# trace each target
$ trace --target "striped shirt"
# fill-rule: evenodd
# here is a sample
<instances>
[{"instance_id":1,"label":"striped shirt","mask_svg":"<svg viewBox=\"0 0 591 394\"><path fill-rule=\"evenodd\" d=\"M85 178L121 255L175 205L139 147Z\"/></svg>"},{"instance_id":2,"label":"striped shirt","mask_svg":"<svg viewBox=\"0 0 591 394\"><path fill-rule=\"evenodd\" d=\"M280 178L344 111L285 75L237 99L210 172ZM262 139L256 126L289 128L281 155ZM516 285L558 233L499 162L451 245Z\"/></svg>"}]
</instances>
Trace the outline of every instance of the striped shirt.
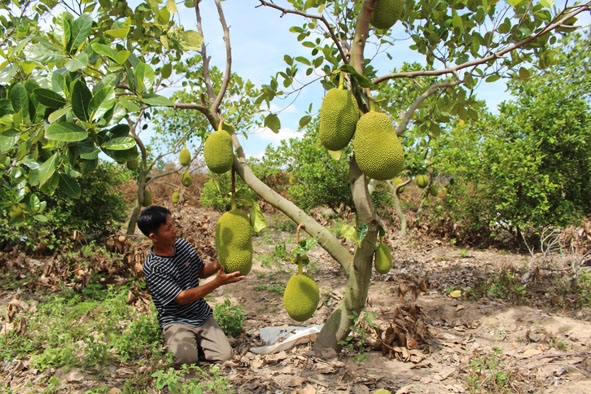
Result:
<instances>
[{"instance_id":1,"label":"striped shirt","mask_svg":"<svg viewBox=\"0 0 591 394\"><path fill-rule=\"evenodd\" d=\"M203 298L186 305L177 304L174 300L182 291L199 286L199 271L205 265L192 246L186 239L178 238L174 243L175 252L174 256L160 256L151 251L145 259L143 270L150 294L157 310L160 327L175 323L185 324L196 327L201 326L208 317L212 315L212 310Z\"/></svg>"}]
</instances>

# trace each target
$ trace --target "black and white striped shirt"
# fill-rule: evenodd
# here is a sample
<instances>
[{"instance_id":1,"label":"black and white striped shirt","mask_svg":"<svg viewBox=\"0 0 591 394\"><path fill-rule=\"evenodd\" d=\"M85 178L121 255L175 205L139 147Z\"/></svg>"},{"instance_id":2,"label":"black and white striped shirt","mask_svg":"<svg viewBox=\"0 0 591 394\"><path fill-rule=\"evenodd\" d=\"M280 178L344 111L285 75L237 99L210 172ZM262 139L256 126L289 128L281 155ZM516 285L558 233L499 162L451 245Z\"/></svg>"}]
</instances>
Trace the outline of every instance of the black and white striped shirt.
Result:
<instances>
[{"instance_id":1,"label":"black and white striped shirt","mask_svg":"<svg viewBox=\"0 0 591 394\"><path fill-rule=\"evenodd\" d=\"M199 286L199 272L204 263L198 255L192 245L184 239L178 238L174 243L175 252L174 256L160 256L151 251L145 260L143 270L149 291L158 313L158 320L161 327L174 323L186 324L197 327L201 326L208 317L212 315L212 310L203 298L186 305L179 305L174 300L182 291Z\"/></svg>"}]
</instances>

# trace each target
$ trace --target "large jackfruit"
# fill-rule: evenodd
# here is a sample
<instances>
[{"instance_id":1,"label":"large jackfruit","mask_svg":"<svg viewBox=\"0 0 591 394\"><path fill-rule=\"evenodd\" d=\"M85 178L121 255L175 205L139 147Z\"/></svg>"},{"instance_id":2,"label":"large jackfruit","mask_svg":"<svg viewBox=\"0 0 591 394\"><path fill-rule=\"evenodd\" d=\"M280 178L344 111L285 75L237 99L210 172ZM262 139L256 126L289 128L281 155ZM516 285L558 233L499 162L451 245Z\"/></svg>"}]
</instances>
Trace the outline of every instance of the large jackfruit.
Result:
<instances>
[{"instance_id":1,"label":"large jackfruit","mask_svg":"<svg viewBox=\"0 0 591 394\"><path fill-rule=\"evenodd\" d=\"M233 152L232 137L227 131L220 129L210 134L207 138L204 144L204 157L207 167L213 172L217 174L222 174L230 170L233 164Z\"/></svg>"},{"instance_id":2,"label":"large jackfruit","mask_svg":"<svg viewBox=\"0 0 591 394\"><path fill-rule=\"evenodd\" d=\"M323 100L320 111L319 137L324 147L329 150L336 151L340 150L346 147L350 141L355 131L356 124L360 116L358 105L354 96L349 90L333 88L328 91Z\"/></svg>"},{"instance_id":3,"label":"large jackfruit","mask_svg":"<svg viewBox=\"0 0 591 394\"><path fill-rule=\"evenodd\" d=\"M388 180L393 178L400 173L403 167L404 159L404 154L401 143L397 136L393 125L387 114L372 111L363 115L358 121L353 142L355 158L360 169L364 174L370 178L378 180Z\"/></svg>"},{"instance_id":4,"label":"large jackfruit","mask_svg":"<svg viewBox=\"0 0 591 394\"><path fill-rule=\"evenodd\" d=\"M299 273L291 276L285 288L283 299L285 308L291 318L301 322L307 320L314 314L319 302L319 289L317 283L312 277L305 273Z\"/></svg>"},{"instance_id":5,"label":"large jackfruit","mask_svg":"<svg viewBox=\"0 0 591 394\"><path fill-rule=\"evenodd\" d=\"M190 164L191 160L191 153L187 147L186 146L180 151L179 156L179 161L182 166L187 166Z\"/></svg>"},{"instance_id":6,"label":"large jackfruit","mask_svg":"<svg viewBox=\"0 0 591 394\"><path fill-rule=\"evenodd\" d=\"M396 21L400 19L403 10L404 2L403 0L376 0L370 22L373 27L380 29L388 29L394 25Z\"/></svg>"},{"instance_id":7,"label":"large jackfruit","mask_svg":"<svg viewBox=\"0 0 591 394\"><path fill-rule=\"evenodd\" d=\"M225 269L225 273L231 273L236 271L240 271L241 275L247 275L250 271L252 267L253 248L252 243L252 229L249 218L246 212L240 209L234 208L221 216L216 224L215 241L218 259L220 263Z\"/></svg>"},{"instance_id":8,"label":"large jackfruit","mask_svg":"<svg viewBox=\"0 0 591 394\"><path fill-rule=\"evenodd\" d=\"M392 267L392 256L390 251L387 245L383 243L381 243L376 250L374 258L374 264L376 271L382 274L388 273Z\"/></svg>"}]
</instances>

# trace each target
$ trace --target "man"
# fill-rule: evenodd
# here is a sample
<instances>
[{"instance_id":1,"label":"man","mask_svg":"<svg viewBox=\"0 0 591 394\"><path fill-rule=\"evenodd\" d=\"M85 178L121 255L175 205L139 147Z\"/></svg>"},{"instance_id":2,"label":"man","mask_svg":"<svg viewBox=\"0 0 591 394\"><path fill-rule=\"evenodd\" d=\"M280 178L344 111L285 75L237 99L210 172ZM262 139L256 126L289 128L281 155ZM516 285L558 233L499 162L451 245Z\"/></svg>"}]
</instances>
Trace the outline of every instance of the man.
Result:
<instances>
[{"instance_id":1,"label":"man","mask_svg":"<svg viewBox=\"0 0 591 394\"><path fill-rule=\"evenodd\" d=\"M158 313L158 319L168 350L174 354L176 366L197 363L200 358L213 362L222 362L232 357L232 349L227 338L213 317L211 308L203 298L222 285L238 282L244 279L240 272L226 273L217 260L206 264L201 259L194 248L187 240L177 237L177 231L170 210L160 206L150 206L141 211L137 224L142 233L151 239L153 244L150 253L145 259L143 271L149 290ZM200 278L206 278L215 274L215 278L200 286Z\"/></svg>"}]
</instances>

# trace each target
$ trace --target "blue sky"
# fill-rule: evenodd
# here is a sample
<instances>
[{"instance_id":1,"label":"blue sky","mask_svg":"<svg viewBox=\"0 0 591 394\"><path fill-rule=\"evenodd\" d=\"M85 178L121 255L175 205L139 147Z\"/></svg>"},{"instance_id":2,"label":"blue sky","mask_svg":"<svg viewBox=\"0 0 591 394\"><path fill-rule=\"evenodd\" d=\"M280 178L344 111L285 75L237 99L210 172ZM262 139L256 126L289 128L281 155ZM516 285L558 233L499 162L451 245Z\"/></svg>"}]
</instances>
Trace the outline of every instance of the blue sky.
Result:
<instances>
[{"instance_id":1,"label":"blue sky","mask_svg":"<svg viewBox=\"0 0 591 394\"><path fill-rule=\"evenodd\" d=\"M280 11L266 7L256 7L261 3L257 0L229 0L222 3L226 19L229 26L233 60L233 71L257 84L268 83L270 75L286 67L283 60L284 54L309 56L309 49L304 48L297 42L295 33L289 33L289 27L301 24L302 18L294 15L281 15ZM290 97L285 102L277 101L273 107L273 111L282 111L279 115L282 122L282 128L279 133L275 134L268 130L250 130L248 139L241 138L241 142L248 156L260 156L268 144L276 145L279 140L298 136L297 125L300 117L304 115L311 102L314 111L318 111L324 92L319 82L305 89L295 101ZM222 33L216 8L212 0L204 0L201 4L205 41L213 63L222 67L225 62L225 50L222 38ZM509 98L505 90L505 85L501 82L493 84L482 84L478 92L479 98L486 100L489 108L494 109L498 103ZM406 47L409 42L399 41L398 52L393 54L394 60L382 63L390 68L402 65L401 59L412 61L413 54ZM181 21L186 28L195 29L195 16L193 10L189 10L180 5ZM311 79L301 75L300 80L304 84ZM367 47L366 54L372 49Z\"/></svg>"}]
</instances>

